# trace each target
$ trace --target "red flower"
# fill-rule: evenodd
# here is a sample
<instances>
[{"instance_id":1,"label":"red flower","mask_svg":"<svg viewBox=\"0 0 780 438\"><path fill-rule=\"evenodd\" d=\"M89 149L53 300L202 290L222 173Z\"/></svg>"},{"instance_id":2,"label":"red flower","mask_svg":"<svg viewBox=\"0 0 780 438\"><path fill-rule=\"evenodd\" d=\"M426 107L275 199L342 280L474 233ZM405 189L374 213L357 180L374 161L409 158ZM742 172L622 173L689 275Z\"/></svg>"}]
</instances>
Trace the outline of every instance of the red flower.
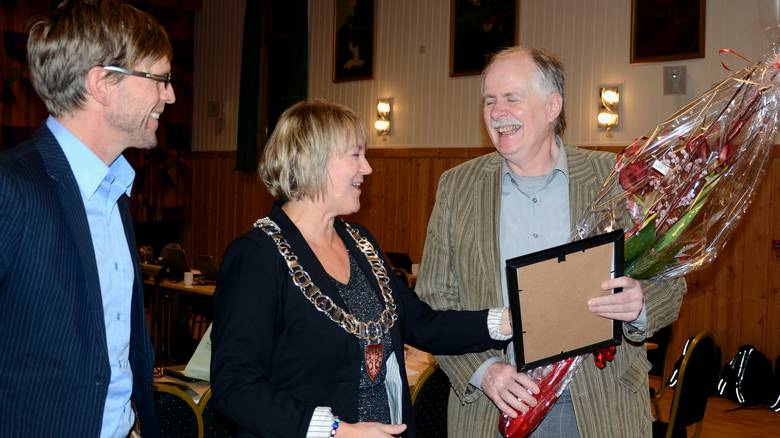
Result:
<instances>
[{"instance_id":1,"label":"red flower","mask_svg":"<svg viewBox=\"0 0 780 438\"><path fill-rule=\"evenodd\" d=\"M635 193L641 191L639 190L646 182L646 178L649 171L647 164L642 162L632 162L622 169L619 174L619 181L622 188L626 191L631 193Z\"/></svg>"}]
</instances>

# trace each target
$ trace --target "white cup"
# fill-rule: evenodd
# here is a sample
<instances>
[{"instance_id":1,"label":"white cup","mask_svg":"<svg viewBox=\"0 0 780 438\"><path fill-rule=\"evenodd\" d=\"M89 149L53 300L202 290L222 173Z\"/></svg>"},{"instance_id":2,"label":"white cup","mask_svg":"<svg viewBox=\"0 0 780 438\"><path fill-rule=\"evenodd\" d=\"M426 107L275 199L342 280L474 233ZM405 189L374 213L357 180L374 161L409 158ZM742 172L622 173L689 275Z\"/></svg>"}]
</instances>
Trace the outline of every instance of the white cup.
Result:
<instances>
[{"instance_id":1,"label":"white cup","mask_svg":"<svg viewBox=\"0 0 780 438\"><path fill-rule=\"evenodd\" d=\"M183 273L183 284L186 286L192 286L193 284L193 273L188 271Z\"/></svg>"}]
</instances>

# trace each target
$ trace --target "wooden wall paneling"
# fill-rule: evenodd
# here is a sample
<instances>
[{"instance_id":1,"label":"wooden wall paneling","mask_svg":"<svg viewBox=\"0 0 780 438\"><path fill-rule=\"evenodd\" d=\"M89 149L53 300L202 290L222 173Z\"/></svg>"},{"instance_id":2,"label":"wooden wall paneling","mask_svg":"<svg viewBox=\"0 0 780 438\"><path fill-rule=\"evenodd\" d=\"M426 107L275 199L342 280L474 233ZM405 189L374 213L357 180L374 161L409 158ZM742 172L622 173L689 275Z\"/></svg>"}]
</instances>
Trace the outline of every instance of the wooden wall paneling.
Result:
<instances>
[{"instance_id":1,"label":"wooden wall paneling","mask_svg":"<svg viewBox=\"0 0 780 438\"><path fill-rule=\"evenodd\" d=\"M771 249L771 240L780 238L780 215L774 213L780 204L780 147L775 147L770 168L758 194L731 239L712 266L686 277L690 290L685 297L679 318L673 328L672 352L678 355L686 338L704 330L712 332L722 349L724 361L728 360L742 344L753 343L774 359L780 352L780 252ZM492 148L426 149L369 148L367 155L374 172L366 178L363 187L361 211L347 218L368 227L386 251L407 252L415 263L420 261L424 244L428 219L434 203L439 178L444 171L477 156L490 152ZM193 156L193 206L191 227L185 247L189 253L213 254L219 260L230 241L247 230L255 220L267 212L273 200L254 173L239 173L234 170L235 152L195 152Z\"/></svg>"},{"instance_id":2,"label":"wooden wall paneling","mask_svg":"<svg viewBox=\"0 0 780 438\"><path fill-rule=\"evenodd\" d=\"M740 227L744 230L745 246L747 250L743 255L743 268L742 277L743 305L741 315L744 321L741 341L748 344L759 345L765 345L768 315L767 314L768 260L771 250L771 244L769 236L769 204L771 191L769 184L762 184L749 208L744 218L744 226Z\"/></svg>"},{"instance_id":3,"label":"wooden wall paneling","mask_svg":"<svg viewBox=\"0 0 780 438\"><path fill-rule=\"evenodd\" d=\"M767 319L768 317L766 347L769 354L773 353L772 360L780 354L780 247L772 250L768 256L767 270L766 275L769 280L767 287ZM767 179L769 183L770 197L769 203L766 213L770 219L770 240L780 240L780 204L780 149L776 146Z\"/></svg>"}]
</instances>

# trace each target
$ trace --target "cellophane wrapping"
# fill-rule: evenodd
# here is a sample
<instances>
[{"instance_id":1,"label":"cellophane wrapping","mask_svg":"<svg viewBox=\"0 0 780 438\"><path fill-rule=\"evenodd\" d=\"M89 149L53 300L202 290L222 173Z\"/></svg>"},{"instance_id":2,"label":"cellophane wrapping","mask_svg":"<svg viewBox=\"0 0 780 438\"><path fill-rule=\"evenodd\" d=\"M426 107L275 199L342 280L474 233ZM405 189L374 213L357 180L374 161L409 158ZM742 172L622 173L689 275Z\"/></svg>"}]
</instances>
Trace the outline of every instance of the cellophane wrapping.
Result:
<instances>
[{"instance_id":1,"label":"cellophane wrapping","mask_svg":"<svg viewBox=\"0 0 780 438\"><path fill-rule=\"evenodd\" d=\"M725 245L749 206L768 167L777 128L780 94L778 89L780 62L778 47L773 47L762 60L731 75L657 126L653 132L638 139L617 155L615 165L592 204L578 222L573 241L623 228L626 232L624 252L626 263L625 275L640 279L673 279L710 265ZM501 413L498 430L507 438L525 437L535 429L572 379L585 356L580 356L535 369L527 373L540 385L539 404L513 419Z\"/></svg>"}]
</instances>

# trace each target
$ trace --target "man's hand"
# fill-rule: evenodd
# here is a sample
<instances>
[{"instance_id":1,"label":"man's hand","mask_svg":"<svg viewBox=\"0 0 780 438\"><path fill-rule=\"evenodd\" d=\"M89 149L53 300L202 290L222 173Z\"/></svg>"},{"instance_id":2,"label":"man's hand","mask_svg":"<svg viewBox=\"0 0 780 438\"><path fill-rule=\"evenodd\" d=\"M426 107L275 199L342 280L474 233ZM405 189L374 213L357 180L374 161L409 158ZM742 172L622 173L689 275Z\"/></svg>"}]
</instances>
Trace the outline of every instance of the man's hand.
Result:
<instances>
[{"instance_id":1,"label":"man's hand","mask_svg":"<svg viewBox=\"0 0 780 438\"><path fill-rule=\"evenodd\" d=\"M643 306L644 300L643 290L639 281L629 277L624 276L603 282L601 286L602 290L610 290L615 288L622 287L623 291L619 293L607 295L590 299L587 304L591 312L601 317L628 322L634 321L639 315Z\"/></svg>"},{"instance_id":2,"label":"man's hand","mask_svg":"<svg viewBox=\"0 0 780 438\"><path fill-rule=\"evenodd\" d=\"M517 410L524 413L537 404L537 400L532 396L539 393L539 387L525 374L516 372L515 366L502 362L495 362L486 369L481 384L483 391L503 413L515 419Z\"/></svg>"}]
</instances>

